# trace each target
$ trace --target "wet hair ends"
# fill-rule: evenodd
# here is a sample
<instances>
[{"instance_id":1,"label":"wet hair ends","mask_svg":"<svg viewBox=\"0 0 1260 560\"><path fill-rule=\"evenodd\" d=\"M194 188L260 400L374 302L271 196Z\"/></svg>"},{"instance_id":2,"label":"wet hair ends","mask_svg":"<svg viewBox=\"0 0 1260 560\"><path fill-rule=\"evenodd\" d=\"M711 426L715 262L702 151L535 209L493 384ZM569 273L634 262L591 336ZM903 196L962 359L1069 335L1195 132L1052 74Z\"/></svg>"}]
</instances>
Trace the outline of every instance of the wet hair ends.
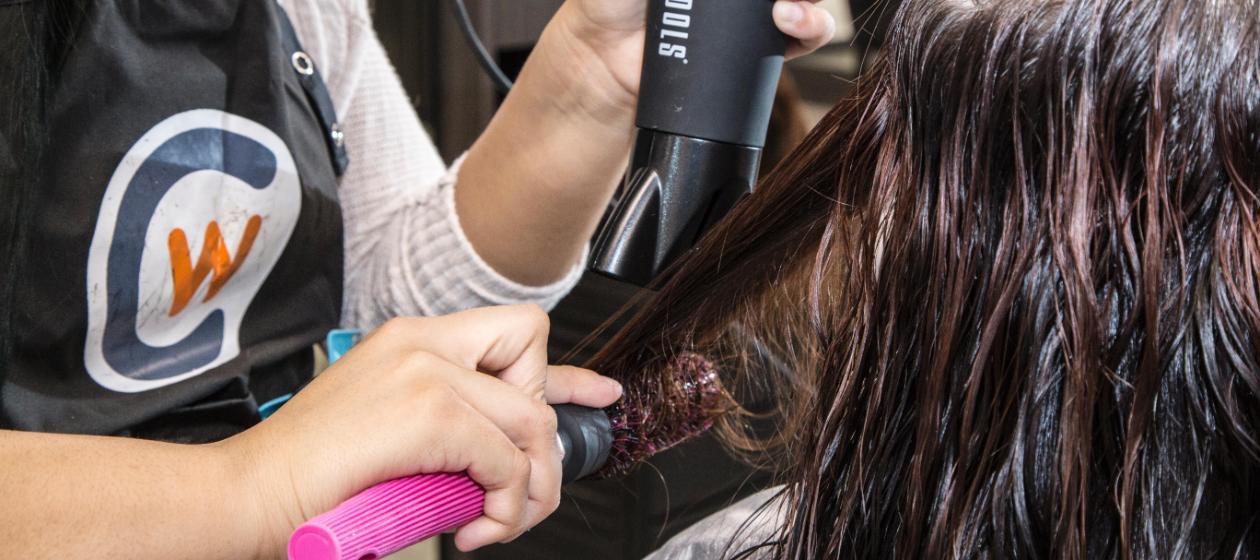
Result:
<instances>
[{"instance_id":1,"label":"wet hair ends","mask_svg":"<svg viewBox=\"0 0 1260 560\"><path fill-rule=\"evenodd\" d=\"M1062 0L905 0L880 59L799 148L681 265L665 287L592 363L599 372L664 371L670 355L693 350L715 359L732 394L772 399L776 406L727 416L718 426L732 443L759 452L776 449L786 486L787 520L770 548L776 558L1252 558L1260 556L1260 268L1260 6L1256 0ZM749 416L776 415L780 430L768 439L742 429Z\"/></svg>"},{"instance_id":2,"label":"wet hair ends","mask_svg":"<svg viewBox=\"0 0 1260 560\"><path fill-rule=\"evenodd\" d=\"M0 68L7 70L0 78L0 379L5 375L12 338L12 315L14 291L19 269L21 249L24 245L25 229L21 215L29 190L28 185L36 176L35 162L39 157L39 147L42 142L41 128L46 87L45 50L39 38L46 16L46 8L41 2L0 5Z\"/></svg>"},{"instance_id":3,"label":"wet hair ends","mask_svg":"<svg viewBox=\"0 0 1260 560\"><path fill-rule=\"evenodd\" d=\"M47 111L63 57L71 46L88 7L90 0L0 0L0 68L5 72L0 77L0 380L7 370L13 337L13 311L16 286L21 279L21 266L27 242L30 218L23 213L41 176L44 162L44 147L48 136Z\"/></svg>"}]
</instances>

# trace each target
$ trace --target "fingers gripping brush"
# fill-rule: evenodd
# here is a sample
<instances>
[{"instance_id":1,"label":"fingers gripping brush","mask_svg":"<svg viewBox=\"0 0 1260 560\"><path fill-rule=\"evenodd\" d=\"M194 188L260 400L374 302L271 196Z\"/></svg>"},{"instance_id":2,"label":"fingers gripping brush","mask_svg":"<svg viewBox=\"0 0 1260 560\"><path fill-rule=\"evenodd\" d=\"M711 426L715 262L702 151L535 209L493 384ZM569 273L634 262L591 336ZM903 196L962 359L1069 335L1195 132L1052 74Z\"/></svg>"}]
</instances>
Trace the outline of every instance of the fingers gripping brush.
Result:
<instances>
[{"instance_id":1,"label":"fingers gripping brush","mask_svg":"<svg viewBox=\"0 0 1260 560\"><path fill-rule=\"evenodd\" d=\"M602 410L566 405L556 406L558 438L564 450L563 481L567 483L594 474L601 476L619 476L653 455L709 429L712 418L724 410L725 398L715 370L703 357L687 353L670 362L667 386L646 388L629 386L621 402ZM475 520L483 514L485 491L464 473L418 475L393 480L369 488L329 512L316 517L299 527L290 538L288 550L290 560L375 560Z\"/></svg>"}]
</instances>

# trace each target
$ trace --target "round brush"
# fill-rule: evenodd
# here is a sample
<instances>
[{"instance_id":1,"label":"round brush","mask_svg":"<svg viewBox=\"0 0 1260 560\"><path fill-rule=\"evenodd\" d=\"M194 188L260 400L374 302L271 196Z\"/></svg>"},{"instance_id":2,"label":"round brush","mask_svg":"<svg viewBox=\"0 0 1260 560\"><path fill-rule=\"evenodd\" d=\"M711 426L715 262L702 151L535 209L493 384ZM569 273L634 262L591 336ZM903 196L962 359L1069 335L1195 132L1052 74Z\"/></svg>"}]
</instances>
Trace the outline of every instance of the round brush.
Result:
<instances>
[{"instance_id":1,"label":"round brush","mask_svg":"<svg viewBox=\"0 0 1260 560\"><path fill-rule=\"evenodd\" d=\"M671 361L664 385L649 388L630 385L621 401L603 410L567 405L556 406L559 444L564 448L563 475L565 483L589 476L619 476L655 454L709 429L713 415L720 413L724 398L716 370L705 358L694 354L684 354ZM291 560L374 560L468 523L482 515L485 491L462 472L404 477L369 488L329 512L313 518L293 532L287 551Z\"/></svg>"}]
</instances>

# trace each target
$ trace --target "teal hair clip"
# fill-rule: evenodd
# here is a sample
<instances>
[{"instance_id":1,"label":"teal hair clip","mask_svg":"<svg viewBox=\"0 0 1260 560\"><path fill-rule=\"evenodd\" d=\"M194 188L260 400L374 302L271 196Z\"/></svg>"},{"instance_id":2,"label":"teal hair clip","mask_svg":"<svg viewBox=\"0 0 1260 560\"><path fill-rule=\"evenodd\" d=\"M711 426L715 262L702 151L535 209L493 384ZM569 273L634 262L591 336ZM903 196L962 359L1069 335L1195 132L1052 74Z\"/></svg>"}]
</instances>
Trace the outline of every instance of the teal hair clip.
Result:
<instances>
[{"instance_id":1,"label":"teal hair clip","mask_svg":"<svg viewBox=\"0 0 1260 560\"><path fill-rule=\"evenodd\" d=\"M362 331L355 329L340 329L329 332L325 340L328 361L330 365L336 362L362 339L363 335ZM268 418L292 398L295 394L288 394L268 401L259 407L259 414L264 419Z\"/></svg>"},{"instance_id":2,"label":"teal hair clip","mask_svg":"<svg viewBox=\"0 0 1260 560\"><path fill-rule=\"evenodd\" d=\"M355 329L331 330L326 338L326 345L328 360L330 365L336 362L358 343L362 340L363 335L362 331Z\"/></svg>"}]
</instances>

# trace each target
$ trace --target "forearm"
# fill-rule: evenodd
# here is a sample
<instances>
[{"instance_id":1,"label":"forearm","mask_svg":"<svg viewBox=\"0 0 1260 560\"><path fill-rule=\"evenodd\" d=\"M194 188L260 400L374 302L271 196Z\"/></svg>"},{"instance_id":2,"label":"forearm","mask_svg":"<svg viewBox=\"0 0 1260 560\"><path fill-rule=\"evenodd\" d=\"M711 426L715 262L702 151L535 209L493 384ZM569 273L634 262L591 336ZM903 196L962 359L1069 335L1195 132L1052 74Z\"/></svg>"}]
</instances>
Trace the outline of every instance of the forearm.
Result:
<instances>
[{"instance_id":1,"label":"forearm","mask_svg":"<svg viewBox=\"0 0 1260 560\"><path fill-rule=\"evenodd\" d=\"M240 498L247 495L246 476L220 446L177 445L126 439L24 433L0 431L0 530L0 541L7 552L22 558L236 559L257 557L264 541L257 512L250 510L256 500Z\"/></svg>"},{"instance_id":2,"label":"forearm","mask_svg":"<svg viewBox=\"0 0 1260 560\"><path fill-rule=\"evenodd\" d=\"M620 87L591 51L559 27L566 25L565 17L559 16L553 20L500 111L467 156L455 191L457 212L467 236L482 257L504 275L524 284L541 285L561 279L579 260L624 170L632 141L634 96Z\"/></svg>"}]
</instances>

